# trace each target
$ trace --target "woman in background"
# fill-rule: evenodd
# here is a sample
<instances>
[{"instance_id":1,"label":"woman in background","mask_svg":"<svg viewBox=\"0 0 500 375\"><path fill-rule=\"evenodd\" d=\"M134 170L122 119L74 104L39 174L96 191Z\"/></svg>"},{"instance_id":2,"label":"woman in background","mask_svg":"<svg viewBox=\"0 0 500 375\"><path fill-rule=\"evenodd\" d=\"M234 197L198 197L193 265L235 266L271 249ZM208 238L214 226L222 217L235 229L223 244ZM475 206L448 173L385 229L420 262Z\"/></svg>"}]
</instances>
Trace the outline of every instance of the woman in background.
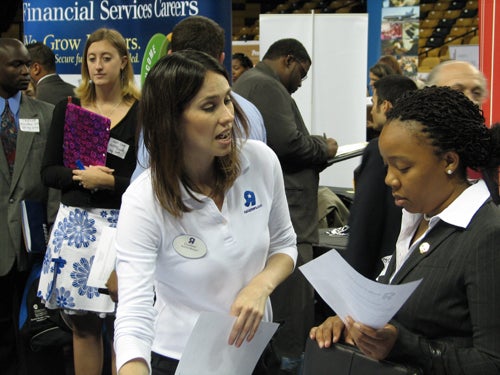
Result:
<instances>
[{"instance_id":1,"label":"woman in background","mask_svg":"<svg viewBox=\"0 0 500 375\"><path fill-rule=\"evenodd\" d=\"M391 67L395 74L403 75L403 72L401 67L396 57L391 55L384 55L379 58L378 63L386 64L387 65Z\"/></svg>"},{"instance_id":2,"label":"woman in background","mask_svg":"<svg viewBox=\"0 0 500 375\"><path fill-rule=\"evenodd\" d=\"M249 57L242 53L235 53L232 57L232 80L234 84L241 74L250 69L253 68L253 64Z\"/></svg>"},{"instance_id":3,"label":"woman in background","mask_svg":"<svg viewBox=\"0 0 500 375\"><path fill-rule=\"evenodd\" d=\"M369 68L369 88L372 93L373 91L373 84L378 80L384 77L393 74L397 74L391 66L381 62L378 62Z\"/></svg>"},{"instance_id":4,"label":"woman in background","mask_svg":"<svg viewBox=\"0 0 500 375\"><path fill-rule=\"evenodd\" d=\"M486 128L480 109L463 94L447 87L430 87L413 91L397 101L387 116L387 120L379 139L380 152L387 166L386 184L391 187L396 205L403 208L402 224L395 251L387 267L377 279L383 283L400 284L422 279L421 283L390 322L382 329L374 329L347 317L344 322L337 316L328 318L322 325L311 329L310 337L317 340L320 347L327 347L344 336L347 342L354 344L369 357L379 360L386 359L419 367L427 374L498 374L500 370L500 303L497 287L500 283L500 208L496 206L484 181L468 181L467 167L479 170L497 167L500 163L500 127Z\"/></svg>"},{"instance_id":5,"label":"woman in background","mask_svg":"<svg viewBox=\"0 0 500 375\"><path fill-rule=\"evenodd\" d=\"M89 36L85 46L82 64L82 82L75 92L77 97L71 98L71 102L111 120L110 138L106 158L106 165L85 165L78 169L65 167L63 150L66 116L68 101L61 102L55 108L42 166L42 179L47 186L62 190L61 203L47 249L39 285L39 294L49 309L63 309L72 325L75 375L101 375L103 364L103 348L102 331L104 318L109 317L107 326L108 332L112 333L112 319L115 309L115 303L110 296L87 284L88 277L103 228L116 226L123 193L128 186L136 163L135 150L136 115L140 91L135 87L131 62L125 39L116 30L98 29ZM116 292L116 276L113 272L108 282L110 293Z\"/></svg>"}]
</instances>

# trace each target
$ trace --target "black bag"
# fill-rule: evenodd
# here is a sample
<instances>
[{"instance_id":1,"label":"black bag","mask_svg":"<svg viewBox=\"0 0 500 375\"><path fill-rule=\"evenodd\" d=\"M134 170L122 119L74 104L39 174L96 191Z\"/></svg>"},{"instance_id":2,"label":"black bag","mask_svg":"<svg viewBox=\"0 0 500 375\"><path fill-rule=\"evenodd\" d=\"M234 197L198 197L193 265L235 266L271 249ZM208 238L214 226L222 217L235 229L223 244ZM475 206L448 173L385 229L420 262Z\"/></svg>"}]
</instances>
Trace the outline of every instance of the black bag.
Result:
<instances>
[{"instance_id":1,"label":"black bag","mask_svg":"<svg viewBox=\"0 0 500 375\"><path fill-rule=\"evenodd\" d=\"M316 341L308 339L305 353L303 374L306 375L402 375L420 375L423 371L408 366L387 361L378 361L370 358L361 353L356 347L350 345L337 343L328 348L320 349Z\"/></svg>"},{"instance_id":2,"label":"black bag","mask_svg":"<svg viewBox=\"0 0 500 375\"><path fill-rule=\"evenodd\" d=\"M59 310L54 310L46 309L40 298L37 295L38 286L42 265L39 263L35 263L30 273L24 290L20 309L19 320L19 330L21 335L29 344L33 351L37 351L43 348L53 346L63 346L72 343L72 333L70 328L63 319Z\"/></svg>"}]
</instances>

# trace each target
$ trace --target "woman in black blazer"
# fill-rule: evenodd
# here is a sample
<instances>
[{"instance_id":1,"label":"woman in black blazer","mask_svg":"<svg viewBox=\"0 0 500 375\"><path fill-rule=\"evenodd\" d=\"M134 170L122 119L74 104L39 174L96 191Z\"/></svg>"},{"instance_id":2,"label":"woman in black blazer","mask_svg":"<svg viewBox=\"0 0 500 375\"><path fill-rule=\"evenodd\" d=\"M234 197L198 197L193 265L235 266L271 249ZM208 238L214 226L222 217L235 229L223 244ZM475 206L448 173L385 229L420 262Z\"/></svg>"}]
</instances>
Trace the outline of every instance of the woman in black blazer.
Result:
<instances>
[{"instance_id":1,"label":"woman in black blazer","mask_svg":"<svg viewBox=\"0 0 500 375\"><path fill-rule=\"evenodd\" d=\"M328 318L322 325L311 329L310 337L317 340L320 347L328 347L343 336L347 342L355 345L368 356L378 360L385 359L420 367L425 374L498 374L500 369L500 209L492 201L485 181L469 181L465 169L490 169L500 164L500 127L486 128L480 109L460 93L445 87L430 87L409 93L399 101L387 115L388 122L379 139L380 152L388 168L385 183L391 187L396 205L403 208L402 224L395 251L387 267L378 278L380 282L396 284L422 279L421 283L389 324L380 329L374 329L347 317L342 321L338 316Z\"/></svg>"}]
</instances>

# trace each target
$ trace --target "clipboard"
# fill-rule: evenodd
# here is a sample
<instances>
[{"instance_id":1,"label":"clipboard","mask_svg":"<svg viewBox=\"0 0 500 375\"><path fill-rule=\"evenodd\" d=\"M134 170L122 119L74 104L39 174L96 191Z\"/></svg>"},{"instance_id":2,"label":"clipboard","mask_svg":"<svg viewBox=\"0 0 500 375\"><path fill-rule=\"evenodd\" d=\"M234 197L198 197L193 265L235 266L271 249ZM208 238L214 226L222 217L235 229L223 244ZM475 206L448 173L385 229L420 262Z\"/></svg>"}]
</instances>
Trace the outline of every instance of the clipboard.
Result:
<instances>
[{"instance_id":1,"label":"clipboard","mask_svg":"<svg viewBox=\"0 0 500 375\"><path fill-rule=\"evenodd\" d=\"M63 144L63 162L64 166L72 169L78 169L77 161L79 160L84 166L95 165L106 165L107 148L109 143L111 119L85 109L71 102L71 98L69 98L66 110L65 117Z\"/></svg>"},{"instance_id":2,"label":"clipboard","mask_svg":"<svg viewBox=\"0 0 500 375\"><path fill-rule=\"evenodd\" d=\"M368 144L368 142L361 142L340 146L339 147L336 156L328 160L329 165L345 160L358 156L362 155L364 150Z\"/></svg>"}]
</instances>

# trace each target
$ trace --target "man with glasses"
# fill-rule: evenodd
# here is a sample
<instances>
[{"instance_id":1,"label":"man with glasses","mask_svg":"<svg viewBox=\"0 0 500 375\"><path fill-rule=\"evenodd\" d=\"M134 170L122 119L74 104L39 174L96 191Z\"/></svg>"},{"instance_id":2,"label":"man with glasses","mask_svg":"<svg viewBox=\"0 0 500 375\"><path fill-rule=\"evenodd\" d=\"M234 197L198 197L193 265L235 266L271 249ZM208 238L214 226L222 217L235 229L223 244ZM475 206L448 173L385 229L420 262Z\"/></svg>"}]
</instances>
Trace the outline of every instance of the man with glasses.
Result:
<instances>
[{"instance_id":1,"label":"man with glasses","mask_svg":"<svg viewBox=\"0 0 500 375\"><path fill-rule=\"evenodd\" d=\"M335 156L338 147L335 139L310 135L305 125L299 110L291 95L299 88L306 77L311 65L311 59L303 45L295 39L281 39L272 44L261 61L253 68L240 77L233 87L234 91L247 99L257 107L263 116L267 134L267 143L276 153L283 169L287 198L292 222L297 235L298 256L297 267L311 260L313 255L312 245L318 242L318 196L319 174L327 165L327 160ZM274 320L282 324L276 335L274 342L276 351L282 358L282 374L297 373L309 329L314 320L314 294L312 288L297 268L292 275L274 291L271 297Z\"/></svg>"}]
</instances>

